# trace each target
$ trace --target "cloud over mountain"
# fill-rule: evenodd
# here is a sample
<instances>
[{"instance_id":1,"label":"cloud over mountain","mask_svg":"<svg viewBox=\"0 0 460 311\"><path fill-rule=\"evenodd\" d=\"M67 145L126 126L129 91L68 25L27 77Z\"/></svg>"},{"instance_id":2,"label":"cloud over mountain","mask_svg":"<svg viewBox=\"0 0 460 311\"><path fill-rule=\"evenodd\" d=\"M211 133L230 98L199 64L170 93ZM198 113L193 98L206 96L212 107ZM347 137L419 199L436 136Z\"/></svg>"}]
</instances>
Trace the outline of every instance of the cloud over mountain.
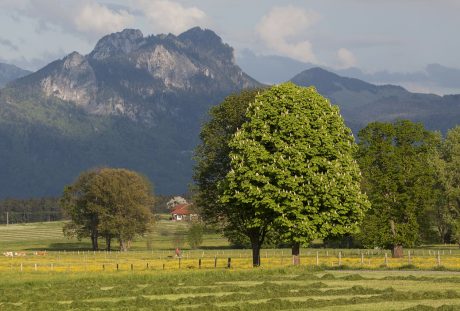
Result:
<instances>
[{"instance_id":1,"label":"cloud over mountain","mask_svg":"<svg viewBox=\"0 0 460 311\"><path fill-rule=\"evenodd\" d=\"M303 36L306 30L307 30L320 19L320 15L314 11L310 11L290 5L283 7L274 7L265 15L261 19L256 28L257 33L269 49L282 55L306 62L312 62L317 63L317 59L310 41Z\"/></svg>"},{"instance_id":2,"label":"cloud over mountain","mask_svg":"<svg viewBox=\"0 0 460 311\"><path fill-rule=\"evenodd\" d=\"M155 31L156 32L170 32L176 34L180 33L194 26L206 26L208 23L205 12L196 7L185 7L179 3L167 0L138 0L137 2L138 6L142 8L142 12L147 18Z\"/></svg>"}]
</instances>

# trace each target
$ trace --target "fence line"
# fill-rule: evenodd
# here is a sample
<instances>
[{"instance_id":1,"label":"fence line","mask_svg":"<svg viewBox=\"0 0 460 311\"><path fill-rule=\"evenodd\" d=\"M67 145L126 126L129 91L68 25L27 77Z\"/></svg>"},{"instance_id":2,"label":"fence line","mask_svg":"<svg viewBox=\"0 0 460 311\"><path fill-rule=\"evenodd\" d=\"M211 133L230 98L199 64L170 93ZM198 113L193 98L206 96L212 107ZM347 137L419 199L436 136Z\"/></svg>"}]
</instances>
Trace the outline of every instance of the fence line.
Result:
<instances>
[{"instance_id":1,"label":"fence line","mask_svg":"<svg viewBox=\"0 0 460 311\"><path fill-rule=\"evenodd\" d=\"M218 269L222 268L241 269L248 269L252 267L252 256L250 250L234 250L196 251L184 252L181 257L176 257L169 252L164 251L148 252L130 252L126 253L115 251L78 251L63 251L43 253L39 252L31 256L13 252L12 256L4 256L0 258L0 272L5 271L32 272L68 272L119 271L173 270L196 269ZM340 267L359 268L390 268L394 269L403 268L440 269L442 268L460 270L460 252L448 252L442 250L426 252L410 250L406 253L404 258L391 258L388 251L372 250L349 251L343 250L325 250L303 249L301 253L301 266L318 266L334 268ZM261 267L274 268L291 266L290 253L285 250L264 250L261 260Z\"/></svg>"}]
</instances>

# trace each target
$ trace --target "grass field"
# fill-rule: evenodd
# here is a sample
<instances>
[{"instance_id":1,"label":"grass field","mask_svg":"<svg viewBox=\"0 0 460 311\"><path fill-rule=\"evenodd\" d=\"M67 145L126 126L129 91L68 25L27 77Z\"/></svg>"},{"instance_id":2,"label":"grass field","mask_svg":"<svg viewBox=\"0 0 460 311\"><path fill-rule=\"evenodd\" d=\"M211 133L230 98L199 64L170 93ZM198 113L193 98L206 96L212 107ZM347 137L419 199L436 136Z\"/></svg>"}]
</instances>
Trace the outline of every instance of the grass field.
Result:
<instances>
[{"instance_id":1,"label":"grass field","mask_svg":"<svg viewBox=\"0 0 460 311\"><path fill-rule=\"evenodd\" d=\"M3 273L0 285L0 310L248 310L252 311L257 310L460 310L460 274L451 272L395 271L317 271L304 268L285 268L279 269L236 270L166 271L103 273L38 273L17 274Z\"/></svg>"},{"instance_id":2,"label":"grass field","mask_svg":"<svg viewBox=\"0 0 460 311\"><path fill-rule=\"evenodd\" d=\"M63 236L62 229L64 222L60 221L56 222L32 223L25 224L0 225L0 250L47 250L51 251L56 250L89 250L91 247L90 241L85 239L80 242L75 239L68 239ZM152 248L158 250L175 249L178 245L182 248L187 248L186 236L188 227L187 222L174 222L169 220L167 215L162 215L162 218L155 223L154 230L150 236L137 239L133 244L132 250L147 250L147 239L151 240ZM218 234L212 233L208 233L204 235L204 242L201 248L229 248L228 241ZM101 248L105 247L102 241Z\"/></svg>"},{"instance_id":3,"label":"grass field","mask_svg":"<svg viewBox=\"0 0 460 311\"><path fill-rule=\"evenodd\" d=\"M301 267L291 267L290 249L265 249L261 251L262 267L255 269L251 268L251 250L230 249L228 242L216 233L206 233L202 247L196 250L189 249L186 242L187 224L163 219L157 222L153 233L134 242L132 251L126 253L101 251L95 252L89 250L89 241L70 240L62 236L62 222L56 222L0 226L0 252L25 252L26 256L8 257L0 255L0 310L252 310L300 310L304 309L321 310L460 310L460 251L457 247L444 245L428 248L412 249L409 263L408 249L404 259L392 259L386 250L330 249L301 249ZM179 245L183 251L180 259L176 257L174 250ZM36 251L47 251L45 256L32 255ZM226 267L231 257L231 269ZM438 253L442 263L438 264Z\"/></svg>"}]
</instances>

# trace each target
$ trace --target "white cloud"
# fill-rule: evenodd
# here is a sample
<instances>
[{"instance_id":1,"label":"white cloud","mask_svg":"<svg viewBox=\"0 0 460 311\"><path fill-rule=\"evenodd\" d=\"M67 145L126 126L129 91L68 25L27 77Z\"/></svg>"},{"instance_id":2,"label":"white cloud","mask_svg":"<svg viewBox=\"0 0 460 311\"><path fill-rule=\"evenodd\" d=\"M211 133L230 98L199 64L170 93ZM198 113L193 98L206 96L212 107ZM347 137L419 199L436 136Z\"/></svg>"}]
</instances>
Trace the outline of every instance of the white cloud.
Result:
<instances>
[{"instance_id":1,"label":"white cloud","mask_svg":"<svg viewBox=\"0 0 460 311\"><path fill-rule=\"evenodd\" d=\"M310 27L320 19L320 15L314 11L310 11L290 5L283 7L273 7L268 14L262 17L256 28L256 32L267 46L275 52L301 61L317 63L317 59L313 51L312 44L302 36Z\"/></svg>"},{"instance_id":2,"label":"white cloud","mask_svg":"<svg viewBox=\"0 0 460 311\"><path fill-rule=\"evenodd\" d=\"M176 34L178 34L195 26L206 26L208 23L208 19L205 12L196 7L185 7L180 4L179 3L167 0L139 0L138 4L143 10L143 12L153 27L154 33L169 32Z\"/></svg>"},{"instance_id":3,"label":"white cloud","mask_svg":"<svg viewBox=\"0 0 460 311\"><path fill-rule=\"evenodd\" d=\"M353 53L349 50L345 48L341 48L337 51L337 55L340 62L340 68L347 68L354 67L357 63L356 59Z\"/></svg>"},{"instance_id":4,"label":"white cloud","mask_svg":"<svg viewBox=\"0 0 460 311\"><path fill-rule=\"evenodd\" d=\"M121 30L132 22L133 18L127 11L121 11L115 12L104 6L97 3L88 3L80 8L74 19L76 29L84 33L94 33L101 35Z\"/></svg>"},{"instance_id":5,"label":"white cloud","mask_svg":"<svg viewBox=\"0 0 460 311\"><path fill-rule=\"evenodd\" d=\"M74 33L89 39L96 39L105 34L121 30L129 26L135 18L131 14L124 10L115 10L96 2L96 0L71 1L53 0L20 0L17 5L13 6L13 1L7 0L6 6L20 14L36 20L37 22L37 31L46 31L50 29L59 29L65 32Z\"/></svg>"}]
</instances>

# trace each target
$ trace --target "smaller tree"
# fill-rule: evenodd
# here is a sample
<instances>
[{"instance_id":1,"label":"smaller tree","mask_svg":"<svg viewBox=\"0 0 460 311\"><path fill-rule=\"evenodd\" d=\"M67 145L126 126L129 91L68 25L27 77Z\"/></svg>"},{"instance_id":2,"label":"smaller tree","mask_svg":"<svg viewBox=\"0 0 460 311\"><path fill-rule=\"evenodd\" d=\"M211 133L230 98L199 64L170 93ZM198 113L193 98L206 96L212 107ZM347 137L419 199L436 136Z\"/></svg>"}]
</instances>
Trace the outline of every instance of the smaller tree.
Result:
<instances>
[{"instance_id":1,"label":"smaller tree","mask_svg":"<svg viewBox=\"0 0 460 311\"><path fill-rule=\"evenodd\" d=\"M93 242L93 249L97 249L97 239L100 235L106 239L107 250L111 248L111 241L114 237L119 241L121 250L125 251L129 249L131 242L135 236L144 234L148 229L152 216L150 211L154 199L152 194L151 185L146 178L134 172L124 169L116 169L104 168L83 173L73 185L66 187L62 200L62 206L70 215L72 222L65 227L65 231L69 234L75 234L80 237L90 234Z\"/></svg>"},{"instance_id":2,"label":"smaller tree","mask_svg":"<svg viewBox=\"0 0 460 311\"><path fill-rule=\"evenodd\" d=\"M436 144L436 135L424 129L423 125L406 120L401 120L394 123L385 123L377 122L371 123L359 132L359 147L358 159L364 177L362 187L367 194L372 204L372 208L367 214L362 226L361 240L366 247L388 247L392 248L393 257L403 257L403 246L412 247L419 242L421 217L429 205L433 204L434 174L433 166L428 164L433 157Z\"/></svg>"}]
</instances>

